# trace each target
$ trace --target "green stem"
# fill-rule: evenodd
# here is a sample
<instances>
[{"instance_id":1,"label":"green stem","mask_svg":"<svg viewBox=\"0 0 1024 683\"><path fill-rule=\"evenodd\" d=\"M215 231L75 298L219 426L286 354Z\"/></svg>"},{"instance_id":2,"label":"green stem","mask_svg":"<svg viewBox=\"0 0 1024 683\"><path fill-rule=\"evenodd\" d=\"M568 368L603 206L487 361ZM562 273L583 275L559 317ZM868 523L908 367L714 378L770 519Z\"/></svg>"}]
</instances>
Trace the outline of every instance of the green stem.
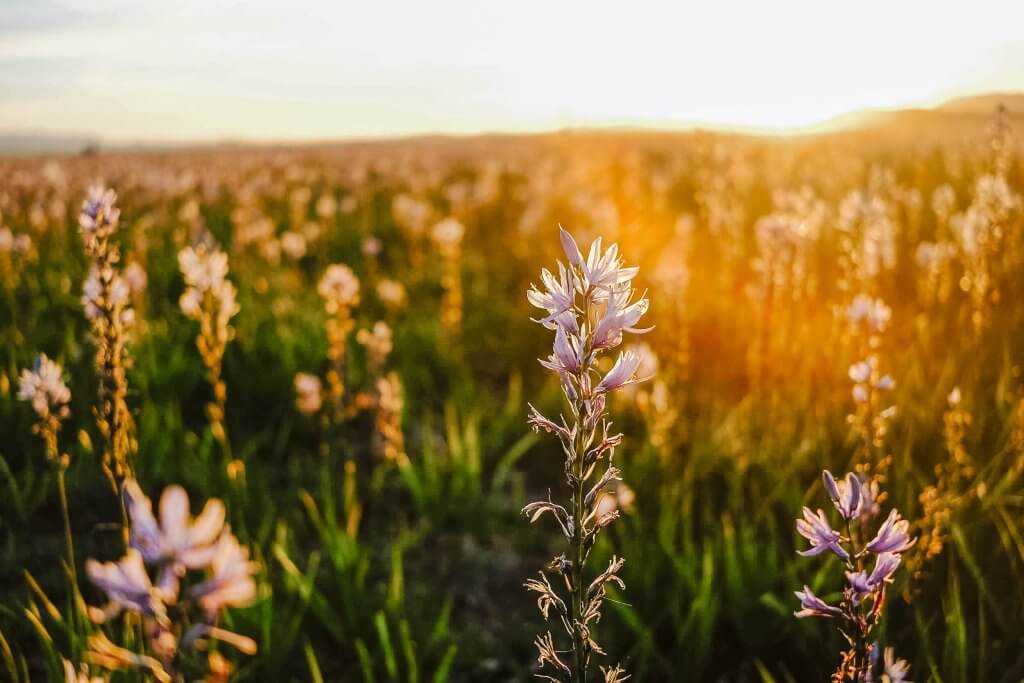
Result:
<instances>
[{"instance_id":1,"label":"green stem","mask_svg":"<svg viewBox=\"0 0 1024 683\"><path fill-rule=\"evenodd\" d=\"M71 529L69 508L66 489L65 467L58 463L57 473L58 488L63 520L67 559L71 581L71 622L72 626L71 633L72 649L74 649L74 641L78 631L79 619L78 607L80 598L80 591L77 574L72 531Z\"/></svg>"},{"instance_id":2,"label":"green stem","mask_svg":"<svg viewBox=\"0 0 1024 683\"><path fill-rule=\"evenodd\" d=\"M572 543L573 547L572 586L572 617L575 669L573 680L577 683L586 683L586 644L583 638L582 627L584 607L583 567L584 561L584 521L585 517L584 498L583 464L585 448L581 432L576 439L573 468L575 479L575 489L573 493L573 508L574 522ZM582 400L578 404L582 410Z\"/></svg>"}]
</instances>

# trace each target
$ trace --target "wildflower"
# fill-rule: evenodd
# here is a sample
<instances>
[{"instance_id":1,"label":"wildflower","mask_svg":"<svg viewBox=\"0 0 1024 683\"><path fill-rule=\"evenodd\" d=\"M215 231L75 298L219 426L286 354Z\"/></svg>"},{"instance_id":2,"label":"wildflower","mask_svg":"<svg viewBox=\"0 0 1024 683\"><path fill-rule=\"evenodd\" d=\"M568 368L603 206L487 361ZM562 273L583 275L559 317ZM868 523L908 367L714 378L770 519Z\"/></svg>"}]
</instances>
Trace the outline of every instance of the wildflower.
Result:
<instances>
[{"instance_id":1,"label":"wildflower","mask_svg":"<svg viewBox=\"0 0 1024 683\"><path fill-rule=\"evenodd\" d=\"M280 242L281 248L289 258L297 261L305 256L307 249L307 242L306 238L303 234L292 231L287 231L281 235Z\"/></svg>"},{"instance_id":2,"label":"wildflower","mask_svg":"<svg viewBox=\"0 0 1024 683\"><path fill-rule=\"evenodd\" d=\"M118 227L120 212L116 206L117 196L113 190L95 186L89 190L79 215L79 224L80 230L87 243L104 239L113 234Z\"/></svg>"},{"instance_id":3,"label":"wildflower","mask_svg":"<svg viewBox=\"0 0 1024 683\"><path fill-rule=\"evenodd\" d=\"M206 640L213 638L233 645L243 652L255 653L255 641L217 626L225 608L250 605L257 591L254 575L258 566L249 560L249 554L224 524L225 510L220 500L210 499L195 520L190 517L187 493L179 486L168 487L161 496L159 524L154 517L150 501L133 480L128 480L124 494L131 524L130 545L124 557L116 562L88 561L85 566L90 579L107 594L110 602L105 610L90 609L95 621L111 620L127 610L134 620L141 620L144 641L135 646L144 649L139 653L117 646L99 632L89 640L88 661L110 670L129 669L145 672L162 681L185 680L180 670L184 661L195 662L195 654L207 649ZM205 580L195 581L198 572L206 573ZM195 582L183 590L181 582Z\"/></svg>"},{"instance_id":4,"label":"wildflower","mask_svg":"<svg viewBox=\"0 0 1024 683\"><path fill-rule=\"evenodd\" d=\"M361 246L361 250L364 255L371 258L374 258L380 255L383 249L383 243L380 238L371 236L363 239Z\"/></svg>"},{"instance_id":5,"label":"wildflower","mask_svg":"<svg viewBox=\"0 0 1024 683\"><path fill-rule=\"evenodd\" d=\"M123 275L123 281L132 296L139 296L145 291L147 284L147 274L145 269L136 261L132 261L126 265Z\"/></svg>"},{"instance_id":6,"label":"wildflower","mask_svg":"<svg viewBox=\"0 0 1024 683\"><path fill-rule=\"evenodd\" d=\"M393 348L393 334L389 325L383 321L377 321L371 330L360 329L356 336L356 341L367 348L368 364L373 375L378 375L382 370L387 358Z\"/></svg>"},{"instance_id":7,"label":"wildflower","mask_svg":"<svg viewBox=\"0 0 1024 683\"><path fill-rule=\"evenodd\" d=\"M62 421L68 417L71 394L63 379L63 370L58 364L52 361L43 353L36 358L32 370L24 370L20 377L17 398L30 403L38 418L32 429L43 441L47 461L55 466L57 483L64 528L66 559L73 595L79 595L79 588L69 510L65 473L70 464L70 458L67 453L61 453L58 438Z\"/></svg>"},{"instance_id":8,"label":"wildflower","mask_svg":"<svg viewBox=\"0 0 1024 683\"><path fill-rule=\"evenodd\" d=\"M541 280L547 290L540 290L533 284L527 293L527 299L533 305L546 311L549 315L538 322L551 329L561 326L575 333L576 317L572 309L574 305L576 285L572 273L559 262L558 267L559 278L555 278L549 270L545 268L541 270Z\"/></svg>"},{"instance_id":9,"label":"wildflower","mask_svg":"<svg viewBox=\"0 0 1024 683\"><path fill-rule=\"evenodd\" d=\"M397 223L415 236L420 235L424 232L433 215L433 210L429 203L421 199L408 194L398 194L393 198L391 207L392 213Z\"/></svg>"},{"instance_id":10,"label":"wildflower","mask_svg":"<svg viewBox=\"0 0 1024 683\"><path fill-rule=\"evenodd\" d=\"M848 474L842 482L837 481L827 469L822 475L826 490L850 530L850 538L845 538L833 530L823 512L812 513L808 507L803 507L803 518L796 521L798 532L812 542L811 550L797 552L802 556L817 555L829 549L844 561L846 584L841 602L834 606L822 601L806 586L795 594L801 601L801 610L795 613L796 617L825 616L842 620L840 628L850 646L844 654L832 681L871 681L875 650L869 637L883 615L886 588L903 561L902 553L913 545L907 534L908 521L901 520L898 512L893 510L872 541L861 547L858 541L869 518L864 515L863 508L875 505L880 496L876 481L867 486L856 474ZM866 559L869 554L875 555L875 565L869 572ZM861 523L851 524L856 519Z\"/></svg>"},{"instance_id":11,"label":"wildflower","mask_svg":"<svg viewBox=\"0 0 1024 683\"><path fill-rule=\"evenodd\" d=\"M465 233L465 228L461 222L455 218L451 217L444 219L436 224L433 228L431 234L432 238L442 247L449 248L460 243Z\"/></svg>"},{"instance_id":12,"label":"wildflower","mask_svg":"<svg viewBox=\"0 0 1024 683\"><path fill-rule=\"evenodd\" d=\"M79 215L80 232L90 264L90 273L83 290L83 307L90 322L96 346L95 365L100 376L99 389L99 406L95 412L98 427L104 439L103 469L114 489L118 489L118 480L132 477L130 458L135 449L134 422L127 406L127 327L135 319L128 301L130 292L117 267L120 260L119 248L110 240L118 229L120 212L115 206L116 194L111 190L94 187L90 190Z\"/></svg>"},{"instance_id":13,"label":"wildflower","mask_svg":"<svg viewBox=\"0 0 1024 683\"><path fill-rule=\"evenodd\" d=\"M377 285L377 297L386 307L394 309L402 308L406 302L406 294L404 286L399 282L395 280L385 278L380 280Z\"/></svg>"},{"instance_id":14,"label":"wildflower","mask_svg":"<svg viewBox=\"0 0 1024 683\"><path fill-rule=\"evenodd\" d=\"M797 521L797 531L811 543L811 548L797 553L803 556L815 556L827 550L832 552L842 559L848 559L849 555L840 543L842 535L832 529L823 511L819 509L816 513L806 506L803 509L803 519Z\"/></svg>"},{"instance_id":15,"label":"wildflower","mask_svg":"<svg viewBox=\"0 0 1024 683\"><path fill-rule=\"evenodd\" d=\"M902 519L898 511L893 509L872 540L866 545L866 550L873 553L900 553L913 546L917 539L911 539L908 532L909 526L909 521Z\"/></svg>"},{"instance_id":16,"label":"wildflower","mask_svg":"<svg viewBox=\"0 0 1024 683\"><path fill-rule=\"evenodd\" d=\"M23 370L19 382L17 399L29 402L38 416L44 419L52 415L61 420L68 415L68 405L71 396L70 391L63 380L63 372L60 366L51 360L44 354L39 354L31 370Z\"/></svg>"},{"instance_id":17,"label":"wildflower","mask_svg":"<svg viewBox=\"0 0 1024 683\"><path fill-rule=\"evenodd\" d=\"M585 288L593 287L608 293L633 279L639 272L639 267L624 267L622 259L618 255L618 246L614 244L602 253L602 241L600 236L592 243L586 261L583 257L575 241L569 233L560 227L560 237L563 249L571 265L577 266L582 272L583 278L579 285Z\"/></svg>"},{"instance_id":18,"label":"wildflower","mask_svg":"<svg viewBox=\"0 0 1024 683\"><path fill-rule=\"evenodd\" d=\"M596 393L609 392L639 381L636 376L639 367L643 360L641 356L632 350L628 350L619 354L615 363L595 389Z\"/></svg>"},{"instance_id":19,"label":"wildflower","mask_svg":"<svg viewBox=\"0 0 1024 683\"><path fill-rule=\"evenodd\" d=\"M0 280L6 290L13 291L21 271L32 254L32 238L27 234L16 234L9 228L2 225L2 214L0 214Z\"/></svg>"},{"instance_id":20,"label":"wildflower","mask_svg":"<svg viewBox=\"0 0 1024 683\"><path fill-rule=\"evenodd\" d=\"M569 333L562 327L558 327L551 356L546 360L540 360L542 366L560 373L573 373L578 372L583 362L582 356L584 349L581 342L576 336Z\"/></svg>"},{"instance_id":21,"label":"wildflower","mask_svg":"<svg viewBox=\"0 0 1024 683\"><path fill-rule=\"evenodd\" d=\"M432 238L437 245L442 258L442 292L441 319L444 331L449 334L457 334L461 325L463 299L460 266L461 244L465 231L464 225L455 218L449 217L436 224L432 231Z\"/></svg>"},{"instance_id":22,"label":"wildflower","mask_svg":"<svg viewBox=\"0 0 1024 683\"><path fill-rule=\"evenodd\" d=\"M124 488L125 504L131 524L130 546L138 551L148 564L162 564L164 571L158 580L160 587L176 586L178 578L188 569L197 569L208 565L216 550L215 543L224 530L225 510L223 503L211 498L196 519L191 519L188 495L181 486L171 486L164 490L159 503L159 524L153 514L151 503L134 480L128 480Z\"/></svg>"},{"instance_id":23,"label":"wildflower","mask_svg":"<svg viewBox=\"0 0 1024 683\"><path fill-rule=\"evenodd\" d=\"M120 318L123 325L130 325L134 318L133 312L129 305L131 289L120 275L114 274L107 283L102 282L98 267L93 265L83 287L82 305L87 318L94 321L105 315L105 306L110 306L117 310L121 311Z\"/></svg>"},{"instance_id":24,"label":"wildflower","mask_svg":"<svg viewBox=\"0 0 1024 683\"><path fill-rule=\"evenodd\" d=\"M342 308L351 308L359 303L359 281L348 266L340 264L331 264L318 284L318 292L329 307Z\"/></svg>"},{"instance_id":25,"label":"wildflower","mask_svg":"<svg viewBox=\"0 0 1024 683\"><path fill-rule=\"evenodd\" d=\"M185 281L186 287L179 301L180 308L185 315L201 324L196 344L205 365L207 379L213 390L213 399L205 406L212 433L220 444L226 457L231 453L225 426L226 398L227 387L222 377L222 364L227 345L234 336L231 320L239 311L236 289L227 276L229 271L227 254L218 248L200 244L195 247L186 247L178 253L179 266Z\"/></svg>"},{"instance_id":26,"label":"wildflower","mask_svg":"<svg viewBox=\"0 0 1024 683\"><path fill-rule=\"evenodd\" d=\"M891 309L880 299L874 299L861 293L853 301L847 309L847 316L851 324L856 325L864 324L872 331L876 333L884 332L891 318Z\"/></svg>"},{"instance_id":27,"label":"wildflower","mask_svg":"<svg viewBox=\"0 0 1024 683\"><path fill-rule=\"evenodd\" d=\"M882 553L877 556L875 567L869 574L863 570L855 572L846 572L848 584L857 596L864 596L873 592L884 583L891 580L892 575L901 563L901 556L894 553Z\"/></svg>"},{"instance_id":28,"label":"wildflower","mask_svg":"<svg viewBox=\"0 0 1024 683\"><path fill-rule=\"evenodd\" d=\"M318 290L325 303L325 310L328 315L326 326L328 346L327 353L330 367L327 373L328 397L331 411L330 417L336 425L340 422L344 414L344 396L345 392L344 375L347 338L354 325L351 315L351 308L359 303L360 282L347 266L340 264L331 264L319 282Z\"/></svg>"},{"instance_id":29,"label":"wildflower","mask_svg":"<svg viewBox=\"0 0 1024 683\"><path fill-rule=\"evenodd\" d=\"M104 591L117 611L128 610L147 616L164 616L164 606L159 593L154 587L146 570L142 555L136 548L130 548L124 558L117 562L99 562L90 559L86 563L86 571L91 581ZM172 592L164 597L173 598L175 594Z\"/></svg>"},{"instance_id":30,"label":"wildflower","mask_svg":"<svg viewBox=\"0 0 1024 683\"><path fill-rule=\"evenodd\" d=\"M799 618L815 616L834 617L842 616L842 610L828 604L823 600L814 594L808 586L804 586L804 591L795 591L795 595L800 599L802 609L794 614Z\"/></svg>"},{"instance_id":31,"label":"wildflower","mask_svg":"<svg viewBox=\"0 0 1024 683\"><path fill-rule=\"evenodd\" d=\"M624 683L627 679L632 678L619 665L612 667L601 666L600 668L604 677L604 683Z\"/></svg>"},{"instance_id":32,"label":"wildflower","mask_svg":"<svg viewBox=\"0 0 1024 683\"><path fill-rule=\"evenodd\" d=\"M845 480L837 483L830 471L826 470L822 473L825 487L836 508L846 520L854 519L858 515L861 503L861 483L859 477L852 473L848 474Z\"/></svg>"},{"instance_id":33,"label":"wildflower","mask_svg":"<svg viewBox=\"0 0 1024 683\"><path fill-rule=\"evenodd\" d=\"M884 653L884 667L882 679L882 683L912 683L906 678L909 674L910 665L905 660L897 658L892 647L886 647Z\"/></svg>"},{"instance_id":34,"label":"wildflower","mask_svg":"<svg viewBox=\"0 0 1024 683\"><path fill-rule=\"evenodd\" d=\"M405 451L401 419L404 404L401 381L396 373L392 372L376 380L377 406L374 439L375 449L383 458L400 466L408 465L408 457Z\"/></svg>"},{"instance_id":35,"label":"wildflower","mask_svg":"<svg viewBox=\"0 0 1024 683\"><path fill-rule=\"evenodd\" d=\"M653 328L635 328L636 324L649 308L649 301L642 296L631 303L632 291L630 287L618 287L608 293L606 309L596 325L593 334L593 347L600 350L612 348L621 344L625 332L636 334L643 334Z\"/></svg>"},{"instance_id":36,"label":"wildflower","mask_svg":"<svg viewBox=\"0 0 1024 683\"><path fill-rule=\"evenodd\" d=\"M619 517L619 507L632 504L631 492L623 486L621 499L605 490L622 479L613 459L615 450L623 435L611 433L606 416L607 394L636 382L642 356L631 350L620 353L614 365L594 387L592 380L601 353L619 345L625 332L643 332L635 326L649 305L643 295L634 302L631 283L638 269L624 266L615 246L602 253L600 239L594 241L588 260L584 260L571 236L560 228L560 238L570 266L559 263L557 277L546 269L541 271L543 290L532 284L526 299L546 314L535 322L555 331L551 355L539 363L557 374L565 396L571 404L572 423L555 423L530 406L529 422L535 429L557 434L565 452L565 477L573 492L571 510L550 500L531 503L522 509L534 522L546 512L555 517L570 546L571 560L562 555L550 564L564 574L571 599L561 599L542 572L540 580L529 580L525 587L540 594L538 605L546 618L554 606L572 643L572 667L561 660L550 631L536 639L539 664L555 670L559 675L570 674L573 680L584 680L592 654L604 654L593 638L589 624L598 620L609 584L625 588L618 574L625 560L614 557L606 570L588 584L584 583L584 564L599 532ZM628 677L618 666L602 669L606 681L621 682ZM587 483L605 455L608 464L595 483Z\"/></svg>"},{"instance_id":37,"label":"wildflower","mask_svg":"<svg viewBox=\"0 0 1024 683\"><path fill-rule=\"evenodd\" d=\"M869 362L865 361L861 361L850 366L848 374L851 380L858 384L862 384L867 382L871 375L871 366Z\"/></svg>"},{"instance_id":38,"label":"wildflower","mask_svg":"<svg viewBox=\"0 0 1024 683\"><path fill-rule=\"evenodd\" d=\"M334 218L338 209L338 204L333 194L322 194L317 200L315 207L315 211L318 217L325 220L330 220Z\"/></svg>"},{"instance_id":39,"label":"wildflower","mask_svg":"<svg viewBox=\"0 0 1024 683\"><path fill-rule=\"evenodd\" d=\"M209 612L216 613L226 607L240 607L250 605L256 594L256 584L252 577L258 565L249 561L249 550L240 545L233 535L225 532L213 548L214 552L209 562L212 572L211 578L195 586L188 591L188 596L198 600L199 604Z\"/></svg>"},{"instance_id":40,"label":"wildflower","mask_svg":"<svg viewBox=\"0 0 1024 683\"><path fill-rule=\"evenodd\" d=\"M320 379L316 376L308 373L300 372L295 375L294 384L296 395L296 406L299 411L306 415L312 415L319 411L322 405L322 391Z\"/></svg>"}]
</instances>

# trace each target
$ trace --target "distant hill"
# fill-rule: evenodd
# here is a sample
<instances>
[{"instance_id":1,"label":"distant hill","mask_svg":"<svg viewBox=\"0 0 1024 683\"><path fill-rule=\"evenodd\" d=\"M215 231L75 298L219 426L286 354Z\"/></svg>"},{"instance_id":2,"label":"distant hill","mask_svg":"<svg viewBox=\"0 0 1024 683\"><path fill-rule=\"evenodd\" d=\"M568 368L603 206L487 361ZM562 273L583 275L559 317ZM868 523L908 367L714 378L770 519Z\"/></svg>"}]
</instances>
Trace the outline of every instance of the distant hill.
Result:
<instances>
[{"instance_id":1,"label":"distant hill","mask_svg":"<svg viewBox=\"0 0 1024 683\"><path fill-rule=\"evenodd\" d=\"M929 130L942 131L952 124L967 130L985 126L1002 104L1017 126L1024 126L1024 92L994 93L956 98L931 108L871 109L844 113L798 131L775 131L750 127L721 127L705 123L687 123L656 125L589 127L581 131L598 134L640 132L646 133L687 132L697 130L718 131L761 136L813 135L862 131L892 131L919 134ZM215 148L239 148L277 146L272 143L228 139L206 143L101 140L98 136L82 133L59 134L0 131L0 155L60 154L69 155L101 151L110 152L145 152L175 150L199 150ZM376 140L311 140L307 142L279 143L285 146L305 147L327 144L366 143L407 140L426 140L459 136L435 136L424 135Z\"/></svg>"},{"instance_id":2,"label":"distant hill","mask_svg":"<svg viewBox=\"0 0 1024 683\"><path fill-rule=\"evenodd\" d=\"M978 114L991 115L1000 105L1004 106L1009 113L1016 114L1024 114L1024 93L994 93L981 95L957 98L951 100L935 108L941 111L962 114Z\"/></svg>"},{"instance_id":3,"label":"distant hill","mask_svg":"<svg viewBox=\"0 0 1024 683\"><path fill-rule=\"evenodd\" d=\"M38 153L55 154L77 154L98 147L98 137L82 134L65 134L61 135L42 133L6 133L0 132L0 154L34 154Z\"/></svg>"}]
</instances>

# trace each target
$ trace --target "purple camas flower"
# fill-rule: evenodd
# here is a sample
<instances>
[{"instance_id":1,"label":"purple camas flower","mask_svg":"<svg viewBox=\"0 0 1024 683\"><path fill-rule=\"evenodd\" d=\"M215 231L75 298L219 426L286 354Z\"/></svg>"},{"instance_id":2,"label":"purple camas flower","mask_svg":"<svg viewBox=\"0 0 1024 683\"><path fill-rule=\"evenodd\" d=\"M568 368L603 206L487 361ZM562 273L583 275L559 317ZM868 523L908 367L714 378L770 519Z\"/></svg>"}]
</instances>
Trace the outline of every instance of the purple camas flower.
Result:
<instances>
[{"instance_id":1,"label":"purple camas flower","mask_svg":"<svg viewBox=\"0 0 1024 683\"><path fill-rule=\"evenodd\" d=\"M830 605L814 594L810 588L805 585L803 591L796 591L795 594L800 600L802 609L794 614L800 618L813 616L834 617L842 616L842 611L838 608Z\"/></svg>"},{"instance_id":2,"label":"purple camas flower","mask_svg":"<svg viewBox=\"0 0 1024 683\"><path fill-rule=\"evenodd\" d=\"M840 533L832 529L823 511L819 509L816 513L806 506L803 509L803 519L797 520L797 531L811 543L811 549L797 552L802 556L816 556L827 550L832 552L842 559L847 560L850 556L840 543L842 537Z\"/></svg>"},{"instance_id":3,"label":"purple camas flower","mask_svg":"<svg viewBox=\"0 0 1024 683\"><path fill-rule=\"evenodd\" d=\"M909 674L910 665L904 660L897 658L892 647L886 647L884 653L884 655L882 683L912 683L906 678Z\"/></svg>"},{"instance_id":4,"label":"purple camas flower","mask_svg":"<svg viewBox=\"0 0 1024 683\"><path fill-rule=\"evenodd\" d=\"M859 513L861 502L861 485L860 480L854 473L849 473L844 481L837 483L830 471L826 470L823 473L823 481L826 489L836 508L846 521L855 518Z\"/></svg>"},{"instance_id":5,"label":"purple camas flower","mask_svg":"<svg viewBox=\"0 0 1024 683\"><path fill-rule=\"evenodd\" d=\"M108 595L114 610L129 610L145 616L156 616L163 613L163 603L159 592L154 587L145 568L143 557L137 549L130 548L125 556L118 562L107 562L101 563L91 559L86 562L86 571L91 581Z\"/></svg>"},{"instance_id":6,"label":"purple camas flower","mask_svg":"<svg viewBox=\"0 0 1024 683\"><path fill-rule=\"evenodd\" d=\"M87 237L102 232L111 233L116 230L119 220L119 210L115 207L117 196L113 190L100 187L91 187L83 203L79 217L79 225L82 232Z\"/></svg>"},{"instance_id":7,"label":"purple camas flower","mask_svg":"<svg viewBox=\"0 0 1024 683\"><path fill-rule=\"evenodd\" d=\"M155 655L155 659L119 648L118 662L102 660L114 668L125 666L147 671L160 680L185 680L171 675L178 667L178 653L192 649L207 650L206 639L217 639L229 643L247 653L255 652L256 644L249 638L217 627L224 609L249 605L255 598L257 590L254 576L259 566L249 560L249 553L225 524L225 507L219 500L211 499L196 518L191 518L188 496L180 486L169 486L160 498L159 520L154 516L151 503L134 480L127 480L124 487L124 499L130 522L130 543L126 555L117 562L86 561L86 571L91 581L106 593L110 603L102 610L90 608L90 614L96 622L108 621L126 610L142 620L149 651ZM192 582L192 586L182 591L181 582ZM205 572L205 580L196 581L199 572Z\"/></svg>"},{"instance_id":8,"label":"purple camas flower","mask_svg":"<svg viewBox=\"0 0 1024 683\"><path fill-rule=\"evenodd\" d=\"M884 583L889 581L901 562L901 556L893 553L883 553L877 556L874 569L869 574L863 570L855 572L846 572L847 583L857 596L865 596L872 593Z\"/></svg>"},{"instance_id":9,"label":"purple camas flower","mask_svg":"<svg viewBox=\"0 0 1024 683\"><path fill-rule=\"evenodd\" d=\"M874 515L879 495L876 482L868 485L852 472L839 481L826 469L821 475L825 489L837 510L846 523L850 536L846 538L832 528L823 511L812 512L808 507L803 507L802 518L796 521L797 531L811 542L811 548L797 552L803 556L811 556L830 551L845 562L846 568L842 602L835 606L830 605L817 596L807 587L796 593L802 608L794 614L798 617L825 616L839 619L844 623L839 627L850 645L832 681L873 681L873 669L877 668L877 649L870 639L871 633L883 616L887 586L902 562L901 553L915 544L908 534L909 522L901 519L897 510L892 510L872 541L862 546L859 541L866 525ZM868 570L867 557L875 554L874 567ZM904 681L902 677L889 676L885 674L881 680Z\"/></svg>"},{"instance_id":10,"label":"purple camas flower","mask_svg":"<svg viewBox=\"0 0 1024 683\"><path fill-rule=\"evenodd\" d=\"M909 521L902 518L897 510L893 509L872 540L867 545L865 549L869 552L876 553L900 553L913 546L916 541L909 538Z\"/></svg>"}]
</instances>

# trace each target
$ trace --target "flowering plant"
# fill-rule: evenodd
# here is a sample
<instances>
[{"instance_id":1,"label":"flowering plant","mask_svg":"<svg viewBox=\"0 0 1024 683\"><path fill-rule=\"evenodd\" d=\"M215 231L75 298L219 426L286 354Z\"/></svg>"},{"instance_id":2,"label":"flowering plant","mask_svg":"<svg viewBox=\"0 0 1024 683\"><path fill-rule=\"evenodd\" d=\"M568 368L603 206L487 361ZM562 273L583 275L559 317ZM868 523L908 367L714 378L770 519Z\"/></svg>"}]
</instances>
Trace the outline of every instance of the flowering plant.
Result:
<instances>
[{"instance_id":1,"label":"flowering plant","mask_svg":"<svg viewBox=\"0 0 1024 683\"><path fill-rule=\"evenodd\" d=\"M592 627L599 619L609 583L625 588L618 574L625 560L613 556L607 568L587 584L583 568L599 532L618 518L618 511L601 505L606 486L620 479L620 470L612 462L623 435L612 432L606 409L607 394L641 380L636 376L642 357L631 351L622 351L607 373L599 370L600 357L622 343L624 333L647 332L635 327L650 304L645 296L634 297L632 282L639 268L624 266L615 244L603 251L600 237L594 241L585 259L570 234L560 228L561 241L569 266L559 263L557 277L545 268L541 274L544 290L533 285L527 295L529 302L546 313L538 322L556 333L551 355L540 364L557 373L570 413L557 422L544 416L531 405L529 422L534 428L558 435L565 454L564 476L572 494L568 509L549 499L528 504L523 510L533 522L547 512L555 518L569 545L569 553L558 556L548 566L548 570L561 576L569 596L567 601L559 595L543 570L525 586L538 594L538 605L546 620L553 610L572 642L571 663L564 663L550 630L536 639L539 664L553 670L553 675L542 675L550 681L586 681L591 654L605 654L593 637ZM627 674L617 666L602 669L607 683L625 680ZM602 473L596 475L601 460L607 462Z\"/></svg>"}]
</instances>

